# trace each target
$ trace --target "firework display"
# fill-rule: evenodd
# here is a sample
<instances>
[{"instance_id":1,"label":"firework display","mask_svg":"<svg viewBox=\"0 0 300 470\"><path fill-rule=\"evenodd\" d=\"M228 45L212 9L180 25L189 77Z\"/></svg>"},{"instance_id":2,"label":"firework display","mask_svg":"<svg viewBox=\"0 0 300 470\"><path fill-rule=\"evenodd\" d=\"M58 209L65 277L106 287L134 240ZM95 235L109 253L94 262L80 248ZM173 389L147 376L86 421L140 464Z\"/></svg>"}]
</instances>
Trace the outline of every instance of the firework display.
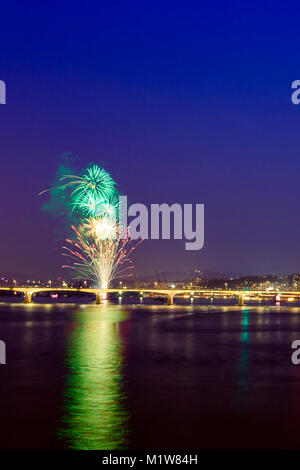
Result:
<instances>
[{"instance_id":1,"label":"firework display","mask_svg":"<svg viewBox=\"0 0 300 470\"><path fill-rule=\"evenodd\" d=\"M78 228L72 227L76 235L75 239L67 239L69 246L64 246L65 254L73 259L73 265L67 265L63 266L75 269L79 274L79 276L94 280L100 288L105 289L109 287L111 281L124 274L130 275L127 271L133 268L132 262L129 257L132 252L137 246L127 231L126 238L120 238L118 233L119 227L115 227L113 234L106 228L107 221L103 219L95 223L104 226L95 231L82 225Z\"/></svg>"},{"instance_id":2,"label":"firework display","mask_svg":"<svg viewBox=\"0 0 300 470\"><path fill-rule=\"evenodd\" d=\"M79 220L78 226L72 225L73 237L67 238L67 246L64 246L64 255L70 257L74 263L70 265L63 265L76 271L79 277L83 277L94 281L99 288L104 289L108 288L112 280L125 274L130 275L129 270L133 268L130 256L132 252L140 242L138 243L131 239L128 228L119 225L119 194L115 182L107 171L96 165L92 165L85 170L81 176L70 174L62 176L59 181L60 185L53 189L70 189L67 202L71 212L76 214Z\"/></svg>"}]
</instances>

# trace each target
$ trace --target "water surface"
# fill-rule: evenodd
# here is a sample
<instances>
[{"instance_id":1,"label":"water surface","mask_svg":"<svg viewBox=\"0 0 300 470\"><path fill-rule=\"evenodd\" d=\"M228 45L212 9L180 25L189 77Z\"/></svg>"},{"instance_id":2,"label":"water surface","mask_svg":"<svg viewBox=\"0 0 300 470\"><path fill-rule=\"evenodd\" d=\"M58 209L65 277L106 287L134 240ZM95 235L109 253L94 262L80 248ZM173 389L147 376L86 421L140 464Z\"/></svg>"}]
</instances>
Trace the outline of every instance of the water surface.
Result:
<instances>
[{"instance_id":1,"label":"water surface","mask_svg":"<svg viewBox=\"0 0 300 470\"><path fill-rule=\"evenodd\" d=\"M156 449L285 448L300 448L300 368L291 364L291 342L300 338L300 308L284 306L245 307L213 305L176 306L154 305L126 305L26 304L0 303L0 338L7 343L7 365L0 365L0 448L30 449Z\"/></svg>"}]
</instances>

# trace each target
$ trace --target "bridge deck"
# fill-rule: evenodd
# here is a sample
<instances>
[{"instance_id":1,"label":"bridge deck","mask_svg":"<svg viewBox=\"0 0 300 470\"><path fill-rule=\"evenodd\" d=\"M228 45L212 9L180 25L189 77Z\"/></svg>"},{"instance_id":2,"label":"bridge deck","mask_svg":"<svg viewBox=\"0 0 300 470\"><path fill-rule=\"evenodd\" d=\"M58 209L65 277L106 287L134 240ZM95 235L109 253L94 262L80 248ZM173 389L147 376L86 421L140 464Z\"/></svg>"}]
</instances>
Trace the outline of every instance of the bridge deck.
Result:
<instances>
[{"instance_id":1,"label":"bridge deck","mask_svg":"<svg viewBox=\"0 0 300 470\"><path fill-rule=\"evenodd\" d=\"M244 305L245 296L248 300L254 297L257 298L274 298L280 294L280 298L300 298L300 291L274 291L252 290L245 291L241 290L228 290L206 289L157 289L145 288L139 289L135 288L121 289L111 289L113 288L104 289L81 287L77 288L71 287L42 287L32 286L24 287L12 286L10 287L0 287L0 291L18 292L24 294L24 301L29 304L32 300L32 296L37 293L48 292L75 292L96 294L96 303L101 303L101 298L107 294L112 293L117 293L121 294L137 292L142 295L145 294L155 294L167 296L168 304L173 304L173 300L174 296L187 295L191 297L203 297L207 296L216 297L220 296L227 297L238 297L239 301L239 305Z\"/></svg>"}]
</instances>

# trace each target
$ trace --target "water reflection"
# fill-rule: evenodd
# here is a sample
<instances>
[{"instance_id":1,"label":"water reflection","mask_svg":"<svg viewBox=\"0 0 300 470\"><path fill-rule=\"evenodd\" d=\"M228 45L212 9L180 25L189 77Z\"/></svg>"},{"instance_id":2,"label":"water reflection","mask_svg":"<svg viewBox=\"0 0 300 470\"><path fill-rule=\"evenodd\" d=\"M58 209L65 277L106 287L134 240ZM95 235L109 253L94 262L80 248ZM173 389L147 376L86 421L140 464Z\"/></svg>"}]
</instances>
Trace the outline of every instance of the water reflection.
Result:
<instances>
[{"instance_id":1,"label":"water reflection","mask_svg":"<svg viewBox=\"0 0 300 470\"><path fill-rule=\"evenodd\" d=\"M128 426L129 414L126 408L126 398L122 376L122 366L124 359L124 345L128 328L127 315L125 311L109 305L102 305L98 307L92 306L75 313L77 321L68 335L66 346L66 364L68 369L64 394L64 400L63 415L58 433L59 437L66 442L68 447L75 449L120 449L128 447L129 430Z\"/></svg>"},{"instance_id":2,"label":"water reflection","mask_svg":"<svg viewBox=\"0 0 300 470\"><path fill-rule=\"evenodd\" d=\"M7 366L0 367L1 433L1 448L52 449L72 448L77 449L151 449L274 448L299 448L300 410L299 405L300 369L291 364L291 341L299 339L300 323L300 308L278 306L218 306L112 305L89 306L77 305L0 304L0 323L1 337L7 344Z\"/></svg>"},{"instance_id":3,"label":"water reflection","mask_svg":"<svg viewBox=\"0 0 300 470\"><path fill-rule=\"evenodd\" d=\"M240 340L240 354L239 377L238 381L239 385L239 405L242 411L248 408L249 390L249 345L250 341L249 328L249 308L244 308L242 313L242 317L241 324L242 328Z\"/></svg>"}]
</instances>

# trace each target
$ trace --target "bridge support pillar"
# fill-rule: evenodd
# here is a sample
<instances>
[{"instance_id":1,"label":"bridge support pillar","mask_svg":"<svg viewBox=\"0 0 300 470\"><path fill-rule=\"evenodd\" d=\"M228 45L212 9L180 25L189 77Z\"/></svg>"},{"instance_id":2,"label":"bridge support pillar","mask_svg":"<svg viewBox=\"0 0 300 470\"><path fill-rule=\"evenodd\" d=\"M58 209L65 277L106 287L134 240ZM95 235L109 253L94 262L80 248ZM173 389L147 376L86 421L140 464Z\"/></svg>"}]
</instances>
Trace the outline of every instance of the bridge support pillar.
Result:
<instances>
[{"instance_id":1,"label":"bridge support pillar","mask_svg":"<svg viewBox=\"0 0 300 470\"><path fill-rule=\"evenodd\" d=\"M238 306L243 306L245 305L244 300L244 296L241 292L238 297Z\"/></svg>"},{"instance_id":2,"label":"bridge support pillar","mask_svg":"<svg viewBox=\"0 0 300 470\"><path fill-rule=\"evenodd\" d=\"M24 299L24 303L32 303L32 292L28 291L25 291Z\"/></svg>"},{"instance_id":3,"label":"bridge support pillar","mask_svg":"<svg viewBox=\"0 0 300 470\"><path fill-rule=\"evenodd\" d=\"M168 294L167 297L167 305L172 305L174 304L173 299L173 294Z\"/></svg>"},{"instance_id":4,"label":"bridge support pillar","mask_svg":"<svg viewBox=\"0 0 300 470\"><path fill-rule=\"evenodd\" d=\"M97 293L96 291L96 304L102 304L102 294L99 290Z\"/></svg>"}]
</instances>

